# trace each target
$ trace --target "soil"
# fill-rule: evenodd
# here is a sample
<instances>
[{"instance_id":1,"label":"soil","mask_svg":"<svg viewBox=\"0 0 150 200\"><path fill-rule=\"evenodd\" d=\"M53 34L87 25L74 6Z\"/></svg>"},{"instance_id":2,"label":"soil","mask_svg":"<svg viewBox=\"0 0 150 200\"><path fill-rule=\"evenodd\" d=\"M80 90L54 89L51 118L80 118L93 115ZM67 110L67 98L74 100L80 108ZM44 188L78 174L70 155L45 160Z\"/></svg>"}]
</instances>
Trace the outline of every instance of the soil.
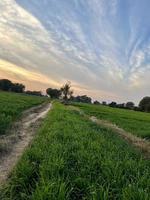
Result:
<instances>
[{"instance_id":1,"label":"soil","mask_svg":"<svg viewBox=\"0 0 150 200\"><path fill-rule=\"evenodd\" d=\"M18 160L21 156L26 148L31 142L33 138L41 124L43 120L44 119L51 108L51 104L50 103L48 104L43 104L39 106L34 107L30 109L29 109L23 113L21 119L20 119L12 125L12 127L8 134L4 135L0 137L0 184L7 180L8 177L10 173L15 166Z\"/></svg>"}]
</instances>

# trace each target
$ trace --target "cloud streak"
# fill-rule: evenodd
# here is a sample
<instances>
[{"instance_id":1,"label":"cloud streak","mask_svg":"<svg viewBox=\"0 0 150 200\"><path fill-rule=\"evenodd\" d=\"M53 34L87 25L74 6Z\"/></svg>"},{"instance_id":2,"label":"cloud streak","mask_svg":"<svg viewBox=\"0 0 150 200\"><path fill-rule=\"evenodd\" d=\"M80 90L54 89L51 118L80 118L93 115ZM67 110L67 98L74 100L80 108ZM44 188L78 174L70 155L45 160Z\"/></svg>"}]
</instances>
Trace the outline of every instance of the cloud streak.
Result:
<instances>
[{"instance_id":1,"label":"cloud streak","mask_svg":"<svg viewBox=\"0 0 150 200\"><path fill-rule=\"evenodd\" d=\"M49 78L45 75L43 75L40 73L36 71L24 69L24 68L17 66L16 65L3 60L0 60L0 71L4 73L2 74L10 74L8 75L12 78L14 76L21 81L32 81L40 83L43 83L43 79L44 80L44 84L47 85L54 85L52 86L57 87L60 85L57 82Z\"/></svg>"}]
</instances>

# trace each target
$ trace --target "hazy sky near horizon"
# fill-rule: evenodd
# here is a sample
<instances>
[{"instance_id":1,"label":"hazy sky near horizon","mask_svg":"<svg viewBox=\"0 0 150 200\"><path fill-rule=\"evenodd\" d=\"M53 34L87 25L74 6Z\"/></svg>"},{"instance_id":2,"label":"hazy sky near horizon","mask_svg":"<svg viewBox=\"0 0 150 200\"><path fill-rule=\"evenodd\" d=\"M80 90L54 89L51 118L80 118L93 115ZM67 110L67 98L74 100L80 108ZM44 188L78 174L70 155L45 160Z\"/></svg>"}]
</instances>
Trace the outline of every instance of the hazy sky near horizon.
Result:
<instances>
[{"instance_id":1,"label":"hazy sky near horizon","mask_svg":"<svg viewBox=\"0 0 150 200\"><path fill-rule=\"evenodd\" d=\"M91 95L94 99L103 100L114 100L120 102L125 102L129 100L137 102L144 96L150 95L150 14L149 10L150 6L150 0L70 0L0 0L0 78L6 78L26 84L28 89L36 89L43 90L47 87L59 87L68 80L71 81L76 94L84 94Z\"/></svg>"}]
</instances>

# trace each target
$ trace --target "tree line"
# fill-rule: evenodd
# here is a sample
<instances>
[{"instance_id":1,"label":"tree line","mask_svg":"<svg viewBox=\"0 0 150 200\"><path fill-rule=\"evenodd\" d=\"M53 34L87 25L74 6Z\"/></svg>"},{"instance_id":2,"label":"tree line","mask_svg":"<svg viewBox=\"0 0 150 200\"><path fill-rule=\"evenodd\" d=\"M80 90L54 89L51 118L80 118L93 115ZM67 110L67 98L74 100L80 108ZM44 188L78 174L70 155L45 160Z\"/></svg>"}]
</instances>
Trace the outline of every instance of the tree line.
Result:
<instances>
[{"instance_id":1,"label":"tree line","mask_svg":"<svg viewBox=\"0 0 150 200\"><path fill-rule=\"evenodd\" d=\"M117 103L113 101L113 102L106 104L108 103L104 101L101 103L98 101L94 101L93 104L98 105L102 104L101 105L112 107L115 108L128 109L137 111L150 112L150 98L149 96L145 96L147 97L142 98L138 105L139 106L135 106L135 104L134 103L130 101L126 103L117 104Z\"/></svg>"},{"instance_id":2,"label":"tree line","mask_svg":"<svg viewBox=\"0 0 150 200\"><path fill-rule=\"evenodd\" d=\"M25 86L22 84L18 83L14 83L7 79L1 79L0 82L0 90L7 91L9 91L19 93L23 93L25 89Z\"/></svg>"},{"instance_id":3,"label":"tree line","mask_svg":"<svg viewBox=\"0 0 150 200\"><path fill-rule=\"evenodd\" d=\"M112 102L108 104L106 102L102 102L103 105L106 105L111 107L116 108L128 109L138 111L150 112L150 98L149 96L145 96L147 97L142 98L138 105L139 106L135 106L135 105L134 103L130 101L126 103L117 104L116 102Z\"/></svg>"},{"instance_id":4,"label":"tree line","mask_svg":"<svg viewBox=\"0 0 150 200\"><path fill-rule=\"evenodd\" d=\"M68 82L59 89L54 88L50 88L46 89L46 92L47 96L53 99L60 99L65 103L74 102L87 103L92 104L92 98L87 96L88 95L74 96L73 95L74 91L73 93L72 87L70 82ZM102 105L109 106L114 108L118 108L134 110L137 111L150 112L150 97L148 96L146 96L140 101L138 106L134 106L136 105L134 103L130 101L126 103L118 104L115 102L114 101L108 104L104 101L101 103L98 101L97 100L93 102L93 104L98 105ZM25 85L24 85L20 83L14 83L11 81L7 79L1 79L0 82L0 90L12 92L21 93L28 94L26 95L44 96L41 91L28 91L30 90L25 91Z\"/></svg>"},{"instance_id":5,"label":"tree line","mask_svg":"<svg viewBox=\"0 0 150 200\"><path fill-rule=\"evenodd\" d=\"M55 98L64 100L65 103L70 102L77 102L88 103L92 103L92 98L87 96L88 95L77 96L73 96L73 90L71 88L71 84L72 83L68 82L59 89L48 88L46 91L46 92L49 96L50 97L55 99Z\"/></svg>"},{"instance_id":6,"label":"tree line","mask_svg":"<svg viewBox=\"0 0 150 200\"><path fill-rule=\"evenodd\" d=\"M25 85L24 85L20 83L14 83L11 81L7 79L0 79L0 90L5 91L18 93L22 93L30 95L41 96L43 96L41 91L28 91L30 90L25 91Z\"/></svg>"},{"instance_id":7,"label":"tree line","mask_svg":"<svg viewBox=\"0 0 150 200\"><path fill-rule=\"evenodd\" d=\"M66 83L59 91L59 89L55 89L49 88L46 90L47 94L52 98L56 98L58 99L62 97L62 93L64 96L64 100L66 101L75 102L88 103L92 104L92 99L93 98L86 96L88 95L77 96L73 96L73 90L71 90L71 85L70 83ZM134 103L130 101L126 103L118 104L116 102L112 102L108 104L104 101L101 103L98 101L97 100L93 102L93 104L97 105L101 105L109 106L114 108L118 108L127 109L138 111L150 112L150 97L146 96L148 97L144 97L140 102L138 106L134 106L136 105Z\"/></svg>"}]
</instances>

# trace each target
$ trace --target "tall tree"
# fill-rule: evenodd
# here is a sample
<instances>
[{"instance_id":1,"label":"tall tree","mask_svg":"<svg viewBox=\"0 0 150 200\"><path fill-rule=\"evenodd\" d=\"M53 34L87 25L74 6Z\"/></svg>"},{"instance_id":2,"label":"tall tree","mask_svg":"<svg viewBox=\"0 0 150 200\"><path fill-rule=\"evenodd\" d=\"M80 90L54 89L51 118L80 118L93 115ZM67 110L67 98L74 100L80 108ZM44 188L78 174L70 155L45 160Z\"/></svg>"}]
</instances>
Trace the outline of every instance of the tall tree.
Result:
<instances>
[{"instance_id":1,"label":"tall tree","mask_svg":"<svg viewBox=\"0 0 150 200\"><path fill-rule=\"evenodd\" d=\"M63 99L66 101L68 101L68 99L70 99L73 94L73 90L71 90L71 82L68 81L61 89Z\"/></svg>"}]
</instances>

